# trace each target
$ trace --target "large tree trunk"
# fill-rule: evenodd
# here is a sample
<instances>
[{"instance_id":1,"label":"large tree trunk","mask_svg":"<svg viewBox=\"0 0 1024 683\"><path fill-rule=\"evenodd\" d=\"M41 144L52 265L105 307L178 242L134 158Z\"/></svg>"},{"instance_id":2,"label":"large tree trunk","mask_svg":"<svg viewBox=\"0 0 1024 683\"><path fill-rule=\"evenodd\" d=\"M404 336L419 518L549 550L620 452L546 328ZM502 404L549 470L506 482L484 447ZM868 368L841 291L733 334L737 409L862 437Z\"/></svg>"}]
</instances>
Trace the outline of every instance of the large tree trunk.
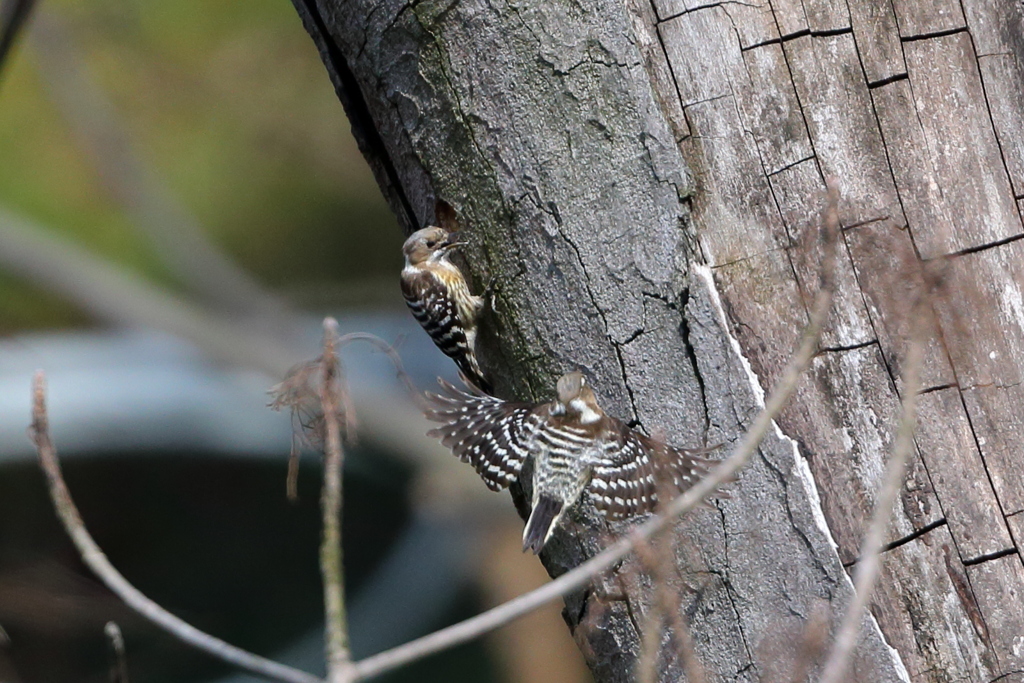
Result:
<instances>
[{"instance_id":1,"label":"large tree trunk","mask_svg":"<svg viewBox=\"0 0 1024 683\"><path fill-rule=\"evenodd\" d=\"M734 440L759 407L759 386L772 386L805 323L816 263L798 245L818 221L824 175L837 175L843 192L840 290L824 346L798 396L726 499L685 519L676 530L676 580L699 654L712 680L761 680L787 668L807 616L821 600L840 614L852 592L846 573L855 561L897 422L901 362L916 261L952 254L928 352L916 453L888 532L891 548L848 680L987 681L1024 669L1024 567L1015 545L1024 529L1021 447L1024 424L1024 241L1018 197L1024 196L1024 8L1007 0L873 0L690 4L681 0L455 1L294 0L318 46L381 186L408 230L432 222L436 199L453 205L473 238L466 260L478 284L494 277L499 294L483 352L503 396L549 398L558 373L581 366L592 376L609 411L688 446ZM598 681L629 681L650 596L629 561L599 585L566 601L566 618ZM586 505L541 556L552 575L577 564L607 542L608 526ZM677 663L664 659L660 680L680 680Z\"/></svg>"}]
</instances>

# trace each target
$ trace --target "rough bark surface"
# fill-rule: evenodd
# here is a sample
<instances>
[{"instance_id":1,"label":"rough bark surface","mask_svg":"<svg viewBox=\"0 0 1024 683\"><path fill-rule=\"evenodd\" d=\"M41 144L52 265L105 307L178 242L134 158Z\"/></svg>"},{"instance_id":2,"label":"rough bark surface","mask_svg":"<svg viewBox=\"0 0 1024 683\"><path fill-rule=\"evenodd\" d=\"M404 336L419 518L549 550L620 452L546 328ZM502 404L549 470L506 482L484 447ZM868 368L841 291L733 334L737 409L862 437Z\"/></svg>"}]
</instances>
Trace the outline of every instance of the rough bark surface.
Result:
<instances>
[{"instance_id":1,"label":"rough bark surface","mask_svg":"<svg viewBox=\"0 0 1024 683\"><path fill-rule=\"evenodd\" d=\"M560 372L581 367L591 376L608 411L687 446L734 440L757 409L759 385L772 386L805 324L817 263L805 237L817 224L825 174L841 179L843 237L837 306L815 365L771 437L725 499L679 523L675 541L678 593L710 680L764 680L785 669L805 620L818 600L840 613L852 591L848 580L895 432L903 347L917 271L907 263L951 255L926 361L918 447L888 533L891 544L849 681L989 681L1024 670L1024 567L1017 549L1024 533L1024 384L1024 227L1024 5L1010 0L784 0L731 3L649 0L293 0L318 47L383 191L409 231L432 221L437 199L454 206L473 239L466 261L478 284L494 278L498 296L484 342L485 362L504 396L547 399ZM650 592L628 562L592 589L566 600L566 618L598 681L630 681ZM541 557L553 576L595 553L613 531L585 504ZM664 660L660 679L681 680L677 663ZM526 492L512 492L522 512Z\"/></svg>"}]
</instances>

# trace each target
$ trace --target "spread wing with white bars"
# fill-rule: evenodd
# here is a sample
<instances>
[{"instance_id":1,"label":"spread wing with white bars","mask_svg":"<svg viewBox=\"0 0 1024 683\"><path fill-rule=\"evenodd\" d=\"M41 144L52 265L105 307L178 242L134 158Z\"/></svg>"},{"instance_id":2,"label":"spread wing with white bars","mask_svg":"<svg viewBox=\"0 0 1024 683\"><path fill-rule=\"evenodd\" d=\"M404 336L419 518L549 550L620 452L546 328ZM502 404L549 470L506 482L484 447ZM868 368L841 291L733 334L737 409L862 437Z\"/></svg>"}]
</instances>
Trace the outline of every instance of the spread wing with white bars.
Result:
<instances>
[{"instance_id":1,"label":"spread wing with white bars","mask_svg":"<svg viewBox=\"0 0 1024 683\"><path fill-rule=\"evenodd\" d=\"M668 446L634 431L617 419L608 416L589 430L584 426L568 426L552 418L551 405L508 402L469 388L465 392L440 379L441 394L426 394L430 407L425 417L441 425L429 431L464 462L470 463L491 490L500 490L517 480L524 461L542 448L555 448L576 453L587 460L591 473L588 489L595 507L611 519L622 518L653 511L657 504L659 491L677 494L693 485L708 472L711 462L696 454L702 452Z\"/></svg>"}]
</instances>

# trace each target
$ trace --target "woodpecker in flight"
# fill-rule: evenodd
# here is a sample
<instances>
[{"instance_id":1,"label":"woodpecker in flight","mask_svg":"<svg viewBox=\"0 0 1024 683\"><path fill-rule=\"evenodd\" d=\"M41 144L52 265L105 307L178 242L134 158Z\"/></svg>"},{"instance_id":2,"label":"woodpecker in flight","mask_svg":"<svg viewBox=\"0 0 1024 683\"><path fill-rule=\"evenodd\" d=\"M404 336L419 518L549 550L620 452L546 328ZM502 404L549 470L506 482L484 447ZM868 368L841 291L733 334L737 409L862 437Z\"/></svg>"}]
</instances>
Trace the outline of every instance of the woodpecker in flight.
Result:
<instances>
[{"instance_id":1,"label":"woodpecker in flight","mask_svg":"<svg viewBox=\"0 0 1024 683\"><path fill-rule=\"evenodd\" d=\"M404 244L405 265L401 274L401 287L405 300L414 316L442 352L453 359L467 380L486 393L491 393L491 386L484 376L475 353L475 345L478 321L485 307L485 297L472 295L462 271L449 260L449 251L465 243L458 241L458 234L436 226L429 226L412 234Z\"/></svg>"},{"instance_id":2,"label":"woodpecker in flight","mask_svg":"<svg viewBox=\"0 0 1024 683\"><path fill-rule=\"evenodd\" d=\"M426 413L428 419L442 424L429 432L463 461L471 464L491 490L500 490L517 480L526 458L534 458L532 511L524 531L523 548L538 554L567 510L588 490L594 506L608 518L619 519L655 510L659 486L671 486L674 493L688 489L707 473L711 462L697 455L695 451L668 446L637 432L602 410L583 374L577 371L562 376L557 383L557 398L549 403L533 404L504 401L471 388L465 392L440 379L442 394L426 394L431 407Z\"/></svg>"}]
</instances>

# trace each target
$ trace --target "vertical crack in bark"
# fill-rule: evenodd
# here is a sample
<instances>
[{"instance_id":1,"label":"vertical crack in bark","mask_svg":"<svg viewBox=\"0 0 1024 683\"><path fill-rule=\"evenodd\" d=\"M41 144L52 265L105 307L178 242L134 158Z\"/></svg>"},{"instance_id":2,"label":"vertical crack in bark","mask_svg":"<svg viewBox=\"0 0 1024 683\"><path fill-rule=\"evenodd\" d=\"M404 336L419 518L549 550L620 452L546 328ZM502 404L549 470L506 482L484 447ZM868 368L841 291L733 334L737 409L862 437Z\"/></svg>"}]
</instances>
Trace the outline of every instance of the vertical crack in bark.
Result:
<instances>
[{"instance_id":1,"label":"vertical crack in bark","mask_svg":"<svg viewBox=\"0 0 1024 683\"><path fill-rule=\"evenodd\" d=\"M773 462L760 451L757 452L761 460L776 479L783 492L784 505L788 521L807 550L809 555L813 560L815 567L828 582L834 587L836 582L830 577L826 567L816 553L814 545L801 525L794 516L790 501L791 500L789 483L786 474ZM795 451L793 457L798 457Z\"/></svg>"},{"instance_id":2,"label":"vertical crack in bark","mask_svg":"<svg viewBox=\"0 0 1024 683\"><path fill-rule=\"evenodd\" d=\"M1009 537L1014 545L1015 549L1020 550L1016 546L1016 541L1006 521L1006 514L1005 507L999 497L998 493L998 489L995 485L982 445L975 428L974 422L963 395L963 387L958 387L957 393L968 424L975 447L978 453L985 471L988 485L993 493L993 495L999 508L1000 516L1007 531Z\"/></svg>"},{"instance_id":3,"label":"vertical crack in bark","mask_svg":"<svg viewBox=\"0 0 1024 683\"><path fill-rule=\"evenodd\" d=\"M636 404L633 390L630 384L619 344L610 337L608 320L604 311L598 303L592 288L591 280L578 247L573 241L561 228L561 221L556 212L548 211L556 221L558 234L574 253L576 257L587 293L595 310L601 319L604 327L604 335L611 345L619 366L623 385L627 392L632 412L632 422L638 425L641 424Z\"/></svg>"},{"instance_id":4,"label":"vertical crack in bark","mask_svg":"<svg viewBox=\"0 0 1024 683\"><path fill-rule=\"evenodd\" d=\"M988 629L983 615L977 601L967 575L965 571L956 565L948 545L944 543L943 547L945 567L958 598L975 630L976 634L982 641L991 653L992 649Z\"/></svg>"},{"instance_id":5,"label":"vertical crack in bark","mask_svg":"<svg viewBox=\"0 0 1024 683\"><path fill-rule=\"evenodd\" d=\"M718 513L723 535L724 570L708 569L709 573L717 575L722 582L727 598L735 616L735 623L749 663L737 671L737 676L741 672L752 668L755 672L758 671L755 658L748 639L743 618L737 604L737 598L735 589L729 576L729 569L731 565L729 557L730 536L725 518L725 513L719 500L712 499L713 506ZM760 679L761 675L757 675L755 679Z\"/></svg>"},{"instance_id":6,"label":"vertical crack in bark","mask_svg":"<svg viewBox=\"0 0 1024 683\"><path fill-rule=\"evenodd\" d=\"M698 386L702 403L704 419L702 440L706 445L711 426L710 409L708 403L705 381L699 367L695 348L692 342L690 324L687 314L687 307L690 297L690 290L687 286L680 292L680 302L678 308L680 315L680 332L684 345L685 351Z\"/></svg>"},{"instance_id":7,"label":"vertical crack in bark","mask_svg":"<svg viewBox=\"0 0 1024 683\"><path fill-rule=\"evenodd\" d=\"M978 73L979 81L984 99L986 113L999 152L1007 182L1011 188L1011 195L1013 186L1013 178L1008 165L999 132L993 117L984 75L973 34L969 29L963 28L967 32ZM959 4L964 17L969 16L962 4L964 0L960 0ZM1024 224L1024 217L1018 204L1018 215Z\"/></svg>"}]
</instances>

